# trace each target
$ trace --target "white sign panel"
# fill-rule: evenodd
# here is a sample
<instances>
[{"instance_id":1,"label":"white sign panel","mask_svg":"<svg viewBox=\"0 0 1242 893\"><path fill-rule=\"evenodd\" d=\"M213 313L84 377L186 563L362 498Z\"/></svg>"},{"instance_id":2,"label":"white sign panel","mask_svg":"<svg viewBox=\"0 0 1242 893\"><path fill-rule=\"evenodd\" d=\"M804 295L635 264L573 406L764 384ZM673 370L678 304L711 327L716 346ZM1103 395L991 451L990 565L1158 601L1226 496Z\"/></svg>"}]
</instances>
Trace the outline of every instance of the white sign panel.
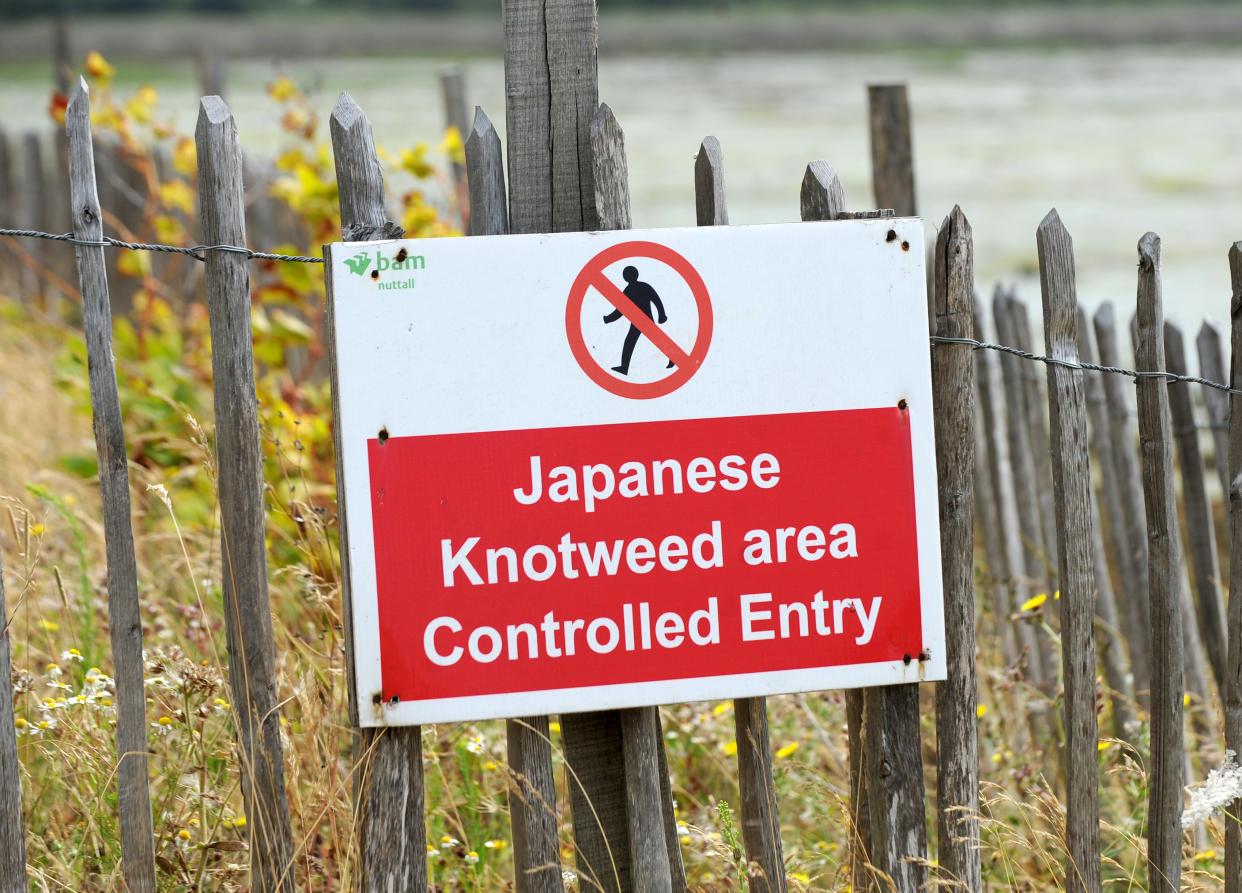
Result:
<instances>
[{"instance_id":1,"label":"white sign panel","mask_svg":"<svg viewBox=\"0 0 1242 893\"><path fill-rule=\"evenodd\" d=\"M935 458L921 222L913 218L868 221L400 241L328 246L342 494L360 714L364 725L428 723L940 679L945 674Z\"/></svg>"}]
</instances>

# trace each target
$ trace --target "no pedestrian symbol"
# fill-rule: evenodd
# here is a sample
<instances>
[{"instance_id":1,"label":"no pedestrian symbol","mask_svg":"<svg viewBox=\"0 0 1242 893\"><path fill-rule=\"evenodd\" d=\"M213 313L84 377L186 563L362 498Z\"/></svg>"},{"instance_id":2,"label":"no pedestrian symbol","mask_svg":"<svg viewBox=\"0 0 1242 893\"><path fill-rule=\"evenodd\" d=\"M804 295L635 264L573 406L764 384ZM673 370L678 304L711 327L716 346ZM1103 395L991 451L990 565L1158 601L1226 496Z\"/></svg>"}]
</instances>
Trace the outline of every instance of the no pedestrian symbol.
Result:
<instances>
[{"instance_id":1,"label":"no pedestrian symbol","mask_svg":"<svg viewBox=\"0 0 1242 893\"><path fill-rule=\"evenodd\" d=\"M681 254L659 243L633 240L609 247L588 261L576 278L569 293L566 311L566 329L569 345L578 364L592 381L612 394L633 399L649 399L669 394L687 382L701 366L710 345L714 321L708 290L700 274ZM608 311L600 315L593 310L603 307ZM589 336L583 331L589 327L594 331Z\"/></svg>"}]
</instances>

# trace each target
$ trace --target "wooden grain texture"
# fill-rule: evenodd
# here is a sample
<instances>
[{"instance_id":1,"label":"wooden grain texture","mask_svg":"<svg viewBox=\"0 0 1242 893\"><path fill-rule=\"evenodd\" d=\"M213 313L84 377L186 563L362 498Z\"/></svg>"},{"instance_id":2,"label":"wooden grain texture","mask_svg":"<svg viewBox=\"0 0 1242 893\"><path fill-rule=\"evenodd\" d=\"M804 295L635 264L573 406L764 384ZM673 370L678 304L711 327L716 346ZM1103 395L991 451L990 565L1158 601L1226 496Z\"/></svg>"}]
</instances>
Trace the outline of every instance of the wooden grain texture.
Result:
<instances>
[{"instance_id":1,"label":"wooden grain texture","mask_svg":"<svg viewBox=\"0 0 1242 893\"><path fill-rule=\"evenodd\" d=\"M1210 668L1219 689L1223 690L1226 659L1225 618L1219 583L1219 569L1210 503L1207 496L1203 460L1195 419L1190 384L1186 382L1169 382L1168 397L1182 487L1183 507L1193 584L1194 614ZM1166 321L1164 327L1166 363L1169 372L1183 376L1188 375L1183 334L1175 324Z\"/></svg>"},{"instance_id":2,"label":"wooden grain texture","mask_svg":"<svg viewBox=\"0 0 1242 893\"><path fill-rule=\"evenodd\" d=\"M801 220L806 221L824 221L838 219L844 212L844 199L843 190L838 176L833 168L824 160L816 160L807 165L800 191L800 202Z\"/></svg>"},{"instance_id":3,"label":"wooden grain texture","mask_svg":"<svg viewBox=\"0 0 1242 893\"><path fill-rule=\"evenodd\" d=\"M473 124L465 141L465 150L469 191L469 236L503 234L509 231L508 212L501 141L492 123L481 107L476 107Z\"/></svg>"},{"instance_id":4,"label":"wooden grain texture","mask_svg":"<svg viewBox=\"0 0 1242 893\"><path fill-rule=\"evenodd\" d=\"M359 834L359 889L365 893L387 893L392 890L423 890L427 887L423 771L420 726L361 729L355 751L358 759L354 795ZM387 219L384 186L370 125L363 111L346 92L341 94L332 114L330 124L344 240L372 240L401 237L403 227ZM338 427L334 425L342 569L342 594L346 633L346 662L351 724L358 725L358 709L371 709L371 696L383 693L359 693L353 677L354 647L348 561L348 524L343 497L345 481ZM336 362L332 359L334 418L339 418L339 401L335 378ZM331 277L327 277L330 318L336 312ZM329 339L329 351L335 353L335 343Z\"/></svg>"},{"instance_id":5,"label":"wooden grain texture","mask_svg":"<svg viewBox=\"0 0 1242 893\"><path fill-rule=\"evenodd\" d=\"M620 710L627 810L629 819L629 857L633 890L655 893L672 893L673 887L669 867L669 854L663 819L663 800L659 778L660 764L659 753L663 746L658 710L655 706Z\"/></svg>"},{"instance_id":6,"label":"wooden grain texture","mask_svg":"<svg viewBox=\"0 0 1242 893\"><path fill-rule=\"evenodd\" d=\"M550 96L549 111L552 175L552 223L556 232L591 231L601 228L595 212L592 154L589 125L599 106L597 59L597 17L595 0L543 0Z\"/></svg>"},{"instance_id":7,"label":"wooden grain texture","mask_svg":"<svg viewBox=\"0 0 1242 893\"><path fill-rule=\"evenodd\" d=\"M1016 625L1009 619L1016 605L1013 601L1014 582L1009 542L1013 542L1013 556L1020 564L1020 546L1016 538L1017 525L1008 458L1008 449L1000 419L1003 409L999 402L999 371L994 351L975 351L975 404L976 408L975 437L975 507L977 522L983 541L987 588L991 596L991 609L1000 639L1006 667L1018 662L1020 652ZM982 300L976 295L974 302L974 339L987 341L986 310Z\"/></svg>"},{"instance_id":8,"label":"wooden grain texture","mask_svg":"<svg viewBox=\"0 0 1242 893\"><path fill-rule=\"evenodd\" d=\"M871 848L870 861L877 878L887 876L899 893L913 893L924 890L928 880L926 826L919 701L919 688L916 683L864 689L863 730L864 765L869 794ZM886 883L878 889L889 889Z\"/></svg>"},{"instance_id":9,"label":"wooden grain texture","mask_svg":"<svg viewBox=\"0 0 1242 893\"><path fill-rule=\"evenodd\" d=\"M19 227L52 232L47 223L43 197L50 191L46 177L41 140L36 132L26 132L21 139L22 172L17 181L17 190L21 211ZM21 274L22 280L20 292L23 300L41 309L46 309L45 301L49 288L42 278L27 265L23 265ZM46 266L47 243L39 239L26 240L22 247L32 263L40 267Z\"/></svg>"},{"instance_id":10,"label":"wooden grain texture","mask_svg":"<svg viewBox=\"0 0 1242 893\"><path fill-rule=\"evenodd\" d=\"M1009 451L1018 527L1015 540L1010 540L1010 548L1020 550L1020 563L1010 567L1016 579L1015 610L1031 596L1048 585L1039 519L1034 461L1031 454L1031 439L1027 433L1026 393L1023 380L1022 358L1002 352L1000 359L1005 409L1005 433ZM1023 622L1018 625L1023 643L1032 649L1028 663L1029 677L1034 684L1043 689L1045 681L1055 677L1055 668L1050 667L1047 637L1031 624ZM1011 345L1017 344L1012 318L1023 309L1011 301L1007 291L998 289L993 298L993 316L1000 344Z\"/></svg>"},{"instance_id":11,"label":"wooden grain texture","mask_svg":"<svg viewBox=\"0 0 1242 893\"><path fill-rule=\"evenodd\" d=\"M210 322L221 535L222 582L231 686L242 760L242 784L249 824L252 885L256 891L293 891L291 833L285 785L272 625L267 576L265 498L252 343L248 259L231 252L208 252L205 267ZM246 245L241 154L236 124L227 106L217 97L202 99L196 130L201 231L203 244Z\"/></svg>"},{"instance_id":12,"label":"wooden grain texture","mask_svg":"<svg viewBox=\"0 0 1242 893\"><path fill-rule=\"evenodd\" d=\"M916 204L910 116L906 84L868 84L868 99L873 187L876 207L893 208L898 216L913 216L917 214Z\"/></svg>"},{"instance_id":13,"label":"wooden grain texture","mask_svg":"<svg viewBox=\"0 0 1242 893\"><path fill-rule=\"evenodd\" d=\"M1173 475L1173 443L1166 382L1157 378L1140 378L1137 385L1142 473L1148 537L1152 670L1149 781L1148 874L1149 890L1159 893L1180 890L1182 843L1180 822L1183 794L1183 700L1184 685L1180 553ZM1139 241L1138 308L1137 370L1165 372L1163 317L1159 269L1160 241L1154 233L1148 233Z\"/></svg>"},{"instance_id":14,"label":"wooden grain texture","mask_svg":"<svg viewBox=\"0 0 1242 893\"><path fill-rule=\"evenodd\" d=\"M116 685L117 785L123 872L127 889L134 891L156 891L155 855L148 771L148 751L141 614L132 523L128 458L112 346L112 323L103 247L78 245L76 251L88 361L88 371L104 525L109 623ZM100 241L103 234L93 163L89 88L80 77L66 109L73 234L79 240Z\"/></svg>"},{"instance_id":15,"label":"wooden grain texture","mask_svg":"<svg viewBox=\"0 0 1242 893\"><path fill-rule=\"evenodd\" d=\"M1229 487L1228 467L1230 406L1229 394L1219 389L1202 385L1202 394L1209 422L1213 446L1213 464L1217 473L1223 499L1227 506ZM1201 377L1219 383L1227 383L1221 338L1218 328L1211 322L1205 319L1196 338L1196 345Z\"/></svg>"},{"instance_id":16,"label":"wooden grain texture","mask_svg":"<svg viewBox=\"0 0 1242 893\"><path fill-rule=\"evenodd\" d=\"M787 889L777 801L776 797L766 697L734 699L735 740L737 747L740 822L749 872L750 889L755 893L783 893ZM727 207L723 171L723 155L719 140L710 135L701 142L694 164L694 179L697 226L719 226L728 224Z\"/></svg>"},{"instance_id":17,"label":"wooden grain texture","mask_svg":"<svg viewBox=\"0 0 1242 893\"><path fill-rule=\"evenodd\" d=\"M864 697L862 689L847 689L845 693L846 704L850 794L849 810L852 889L860 891L869 890L872 878L869 868L872 851L870 792L865 771L866 756L863 745ZM800 190L801 220L806 221L825 221L837 219L844 213L844 194L838 175L825 160L815 160L807 165Z\"/></svg>"},{"instance_id":18,"label":"wooden grain texture","mask_svg":"<svg viewBox=\"0 0 1242 893\"><path fill-rule=\"evenodd\" d=\"M591 156L594 167L592 177L594 200L593 216L599 230L615 230L628 229L632 227L627 164L623 132L608 104L601 104L590 120L589 129Z\"/></svg>"},{"instance_id":19,"label":"wooden grain texture","mask_svg":"<svg viewBox=\"0 0 1242 893\"><path fill-rule=\"evenodd\" d=\"M694 174L696 213L697 226L728 225L728 216L724 182L722 149L718 139L713 136L707 136L701 143L699 150L695 157Z\"/></svg>"},{"instance_id":20,"label":"wooden grain texture","mask_svg":"<svg viewBox=\"0 0 1242 893\"><path fill-rule=\"evenodd\" d=\"M0 556L0 893L27 893L27 883L25 849L25 831L22 806L21 774L17 749L12 680L12 656L8 631L11 620L7 610L4 592L2 558Z\"/></svg>"},{"instance_id":21,"label":"wooden grain texture","mask_svg":"<svg viewBox=\"0 0 1242 893\"><path fill-rule=\"evenodd\" d=\"M974 555L974 451L973 350L969 344L937 344L932 355L933 397L938 484L947 678L936 685L937 801L937 835L940 865L967 891L982 890L979 832L979 776L977 714L978 696L975 651ZM973 239L970 223L956 205L938 233L935 249L935 335L967 339L973 337Z\"/></svg>"},{"instance_id":22,"label":"wooden grain texture","mask_svg":"<svg viewBox=\"0 0 1242 893\"><path fill-rule=\"evenodd\" d=\"M1136 698L1141 705L1148 706L1151 681L1150 601L1148 594L1147 544L1142 484L1128 391L1134 389L1119 375L1104 375L1102 379L1110 427L1112 465L1116 475L1118 500L1116 537L1122 589L1117 601L1128 643ZM1114 308L1110 301L1097 308L1092 320L1100 364L1119 367L1122 363L1119 351Z\"/></svg>"},{"instance_id":23,"label":"wooden grain texture","mask_svg":"<svg viewBox=\"0 0 1242 893\"><path fill-rule=\"evenodd\" d=\"M552 232L552 136L550 128L550 79L546 29L544 24L545 0L503 0L504 59L510 226L513 233Z\"/></svg>"},{"instance_id":24,"label":"wooden grain texture","mask_svg":"<svg viewBox=\"0 0 1242 893\"><path fill-rule=\"evenodd\" d=\"M1108 687L1113 735L1122 740L1131 740L1133 716L1131 705L1134 696L1128 670L1129 665L1102 528L1098 499L1093 496L1091 503L1092 551L1097 589L1096 608L1096 636L1097 650ZM1106 506L1116 501L1116 483L1109 443L1111 434L1101 378L1105 373L1084 370L1083 385L1090 428L1090 444L1095 453L1094 466L1100 470L1100 493ZM1082 363L1096 363L1089 323L1080 305L1076 313L1078 357ZM1120 527L1119 515L1112 514L1113 526Z\"/></svg>"},{"instance_id":25,"label":"wooden grain texture","mask_svg":"<svg viewBox=\"0 0 1242 893\"><path fill-rule=\"evenodd\" d=\"M624 753L621 738L621 710L606 710L581 713L564 714L560 717L563 748L574 828L576 866L582 893L626 893L635 889L631 872L629 833L625 787L623 781Z\"/></svg>"},{"instance_id":26,"label":"wooden grain texture","mask_svg":"<svg viewBox=\"0 0 1242 893\"><path fill-rule=\"evenodd\" d=\"M1223 690L1225 746L1235 754L1242 753L1242 242L1235 242L1227 251L1232 289L1230 308L1230 371L1228 383L1234 391L1228 395L1229 409L1228 486L1227 490L1230 540L1229 597L1227 613L1227 634L1228 648L1225 686ZM1242 800L1235 800L1229 809L1229 817L1225 823L1225 893L1242 893Z\"/></svg>"},{"instance_id":27,"label":"wooden grain texture","mask_svg":"<svg viewBox=\"0 0 1242 893\"><path fill-rule=\"evenodd\" d=\"M1095 893L1101 889L1101 868L1096 701L1096 651L1095 644L1096 588L1091 506L1092 502L1085 397L1081 370L1049 363L1047 369L1056 526L1059 532L1057 550L1059 572L1067 791L1066 802L1067 890ZM1077 301L1072 239L1054 209L1039 224L1037 236L1046 349L1050 358L1077 365Z\"/></svg>"}]
</instances>

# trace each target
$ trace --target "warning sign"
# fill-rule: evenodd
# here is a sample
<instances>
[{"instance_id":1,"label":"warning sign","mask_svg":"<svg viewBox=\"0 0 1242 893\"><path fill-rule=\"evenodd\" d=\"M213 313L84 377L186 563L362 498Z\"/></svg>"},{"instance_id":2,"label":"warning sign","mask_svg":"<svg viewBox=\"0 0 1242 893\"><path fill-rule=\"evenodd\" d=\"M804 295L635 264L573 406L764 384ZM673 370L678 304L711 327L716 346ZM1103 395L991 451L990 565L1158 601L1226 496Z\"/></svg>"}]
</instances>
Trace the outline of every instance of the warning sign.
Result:
<instances>
[{"instance_id":1,"label":"warning sign","mask_svg":"<svg viewBox=\"0 0 1242 893\"><path fill-rule=\"evenodd\" d=\"M339 244L328 248L342 503L359 699L364 725L454 721L944 678L935 462L922 252L899 247L922 242L919 220L902 220Z\"/></svg>"},{"instance_id":2,"label":"warning sign","mask_svg":"<svg viewBox=\"0 0 1242 893\"><path fill-rule=\"evenodd\" d=\"M712 312L709 292L701 276L685 258L665 245L646 241L630 241L605 249L588 262L575 279L566 308L566 333L575 358L586 375L606 390L619 396L640 399L660 397L673 391L691 378L705 359L712 335ZM650 280L654 271L672 271L662 277L676 285L679 291L688 291L693 300L693 340L683 347L662 328L669 320L664 301L651 283L640 278L644 272ZM620 348L618 365L610 365L600 357L610 339L600 338L593 351L585 339L584 309L592 305L587 296L598 295L612 307L602 318L604 325L621 321L629 323ZM662 369L653 379L644 381L634 362L634 352L644 337L654 348L655 368ZM610 278L609 270L623 263L620 285ZM672 289L665 288L665 296L671 296Z\"/></svg>"}]
</instances>

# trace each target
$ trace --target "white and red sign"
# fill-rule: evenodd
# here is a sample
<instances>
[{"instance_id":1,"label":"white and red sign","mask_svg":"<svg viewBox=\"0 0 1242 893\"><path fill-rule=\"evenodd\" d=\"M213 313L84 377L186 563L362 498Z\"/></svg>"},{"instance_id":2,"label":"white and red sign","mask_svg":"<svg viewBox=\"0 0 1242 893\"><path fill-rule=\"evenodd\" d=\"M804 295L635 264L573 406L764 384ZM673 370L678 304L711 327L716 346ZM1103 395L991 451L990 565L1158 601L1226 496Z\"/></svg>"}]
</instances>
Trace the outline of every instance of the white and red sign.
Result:
<instances>
[{"instance_id":1,"label":"white and red sign","mask_svg":"<svg viewBox=\"0 0 1242 893\"><path fill-rule=\"evenodd\" d=\"M899 220L341 244L329 246L342 480L358 693L363 725L407 724L547 713L944 678L935 467L923 259L920 221Z\"/></svg>"}]
</instances>

